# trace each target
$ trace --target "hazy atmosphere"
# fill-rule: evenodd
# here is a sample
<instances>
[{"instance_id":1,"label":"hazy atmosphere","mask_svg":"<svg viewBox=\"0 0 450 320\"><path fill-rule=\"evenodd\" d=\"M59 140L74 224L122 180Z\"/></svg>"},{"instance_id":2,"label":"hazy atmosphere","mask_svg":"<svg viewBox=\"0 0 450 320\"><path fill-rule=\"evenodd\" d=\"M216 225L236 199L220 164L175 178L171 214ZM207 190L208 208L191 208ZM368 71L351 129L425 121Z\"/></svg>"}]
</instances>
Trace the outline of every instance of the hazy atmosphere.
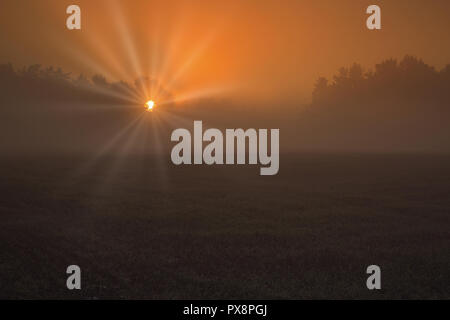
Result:
<instances>
[{"instance_id":1,"label":"hazy atmosphere","mask_svg":"<svg viewBox=\"0 0 450 320\"><path fill-rule=\"evenodd\" d=\"M309 102L314 82L320 76L331 77L339 68L355 62L369 68L387 58L401 58L406 54L417 56L438 69L442 69L449 63L450 45L446 40L450 26L448 15L450 4L447 0L433 0L432 5L424 6L422 0L375 1L383 8L383 28L375 33L365 28L365 10L373 1L331 0L309 1L266 1L257 3L237 1L179 1L119 0L75 1L82 9L82 29L72 32L65 28L66 14L64 9L74 1L61 1L3 0L0 14L2 47L0 61L20 66L35 64L58 66L76 75L80 73L90 76L96 73L102 74L110 80L134 81L137 77L148 76L156 78L178 94L208 89L224 89L221 94L239 99L244 98L281 107L287 102Z\"/></svg>"},{"instance_id":2,"label":"hazy atmosphere","mask_svg":"<svg viewBox=\"0 0 450 320\"><path fill-rule=\"evenodd\" d=\"M449 299L450 233L449 217L450 163L450 0L413 0L375 1L381 9L381 29L369 30L366 26L368 0L241 1L59 0L2 0L0 6L0 239L0 298L20 299ZM192 132L194 120L203 121L204 128L279 129L279 155L278 169L273 176L259 176L259 165L175 165L171 156L173 131L182 127ZM67 290L65 269L75 263L83 269L83 290ZM382 266L383 288L371 291L366 288L366 266L373 264ZM74 3L81 8L81 29L68 30L66 8Z\"/></svg>"}]
</instances>

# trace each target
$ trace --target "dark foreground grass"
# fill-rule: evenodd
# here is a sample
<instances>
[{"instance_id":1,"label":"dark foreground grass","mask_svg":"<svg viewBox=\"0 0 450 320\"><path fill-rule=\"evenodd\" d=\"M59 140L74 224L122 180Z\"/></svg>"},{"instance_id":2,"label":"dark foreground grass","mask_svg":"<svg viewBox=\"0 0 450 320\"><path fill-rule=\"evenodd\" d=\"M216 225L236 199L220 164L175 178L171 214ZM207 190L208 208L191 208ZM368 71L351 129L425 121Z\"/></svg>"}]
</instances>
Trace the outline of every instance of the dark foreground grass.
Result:
<instances>
[{"instance_id":1,"label":"dark foreground grass","mask_svg":"<svg viewBox=\"0 0 450 320\"><path fill-rule=\"evenodd\" d=\"M450 156L390 155L282 155L279 176L261 177L256 166L231 167L171 166L167 158L143 157L102 158L93 164L80 157L11 157L0 160L0 298L89 298L204 299L402 298L450 298ZM366 289L366 267L372 263L382 267L382 290L375 292ZM66 290L66 267L77 263L82 269L82 291Z\"/></svg>"}]
</instances>

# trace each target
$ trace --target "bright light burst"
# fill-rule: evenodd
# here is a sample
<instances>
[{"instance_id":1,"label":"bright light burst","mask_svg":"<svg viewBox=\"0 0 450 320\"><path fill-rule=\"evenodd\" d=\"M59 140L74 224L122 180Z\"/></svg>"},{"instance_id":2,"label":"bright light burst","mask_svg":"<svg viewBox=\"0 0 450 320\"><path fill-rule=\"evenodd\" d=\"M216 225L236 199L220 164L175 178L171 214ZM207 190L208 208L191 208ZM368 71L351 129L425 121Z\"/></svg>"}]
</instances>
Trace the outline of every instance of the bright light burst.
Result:
<instances>
[{"instance_id":1,"label":"bright light burst","mask_svg":"<svg viewBox=\"0 0 450 320\"><path fill-rule=\"evenodd\" d=\"M124 11L118 1L111 0L115 5L111 6L113 19L117 22L115 31L126 55L122 57L117 55L117 51L110 47L108 42L99 42L94 32L87 35L88 46L95 53L95 58L74 48L70 56L87 66L98 74L102 74L119 84L110 89L99 86L85 86L89 89L125 101L124 106L141 106L142 110L138 118L128 124L113 137L95 154L94 158L77 171L77 175L82 175L93 168L106 154L128 154L135 152L162 154L165 150L160 131L170 127L179 127L181 122L187 126L188 120L183 117L173 114L167 106L180 104L194 100L217 95L230 89L225 85L203 88L188 88L179 83L189 83L187 77L188 73L202 57L214 38L215 32L208 34L195 45L191 49L182 62L178 61L177 52L183 52L180 40L185 29L182 25L178 25L170 39L167 47L160 43L161 35L157 32L151 36L150 50L148 60L152 64L147 66L142 56L145 52L145 44L134 43L130 20L123 15ZM125 157L117 157L107 170L108 174L103 186L105 188L113 185L111 181ZM166 181L164 162L158 161L158 171L161 175L162 182ZM145 112L152 112L152 116L145 118ZM172 71L173 65L178 67ZM65 47L71 47L68 42ZM161 29L155 26L154 30ZM153 112L156 107L158 112Z\"/></svg>"},{"instance_id":2,"label":"bright light burst","mask_svg":"<svg viewBox=\"0 0 450 320\"><path fill-rule=\"evenodd\" d=\"M147 111L151 111L149 112L153 111L153 109L155 105L154 101L152 100L150 100L146 102L146 107Z\"/></svg>"}]
</instances>

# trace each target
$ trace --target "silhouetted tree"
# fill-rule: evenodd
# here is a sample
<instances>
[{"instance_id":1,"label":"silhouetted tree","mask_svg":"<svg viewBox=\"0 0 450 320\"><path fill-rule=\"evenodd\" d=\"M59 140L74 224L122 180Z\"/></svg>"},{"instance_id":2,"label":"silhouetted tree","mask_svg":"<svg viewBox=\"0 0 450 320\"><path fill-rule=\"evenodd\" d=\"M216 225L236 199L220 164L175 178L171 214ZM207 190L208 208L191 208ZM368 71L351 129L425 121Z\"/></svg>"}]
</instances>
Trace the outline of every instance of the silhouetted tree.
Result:
<instances>
[{"instance_id":1,"label":"silhouetted tree","mask_svg":"<svg viewBox=\"0 0 450 320\"><path fill-rule=\"evenodd\" d=\"M3 101L31 100L48 101L73 101L96 102L117 104L128 103L136 100L136 96L141 95L145 100L143 87L147 83L142 83L137 80L134 87L125 81L109 82L104 76L97 74L88 79L85 75L81 74L77 77L72 77L71 73L64 72L62 68L50 66L43 68L40 64L35 64L15 70L9 62L8 64L0 64L0 94Z\"/></svg>"},{"instance_id":2,"label":"silhouetted tree","mask_svg":"<svg viewBox=\"0 0 450 320\"><path fill-rule=\"evenodd\" d=\"M450 129L447 129L450 122L450 65L439 71L414 56L406 55L402 60L388 59L376 64L374 70L365 72L360 65L354 64L349 68L340 68L331 82L322 77L317 80L312 95L312 103L301 119L300 127L305 127L309 133L317 136L325 134L328 139L332 138L341 141L362 140L365 135L371 137L368 141L382 141L386 145L392 140L403 146L420 142L424 148L440 145L450 138Z\"/></svg>"}]
</instances>

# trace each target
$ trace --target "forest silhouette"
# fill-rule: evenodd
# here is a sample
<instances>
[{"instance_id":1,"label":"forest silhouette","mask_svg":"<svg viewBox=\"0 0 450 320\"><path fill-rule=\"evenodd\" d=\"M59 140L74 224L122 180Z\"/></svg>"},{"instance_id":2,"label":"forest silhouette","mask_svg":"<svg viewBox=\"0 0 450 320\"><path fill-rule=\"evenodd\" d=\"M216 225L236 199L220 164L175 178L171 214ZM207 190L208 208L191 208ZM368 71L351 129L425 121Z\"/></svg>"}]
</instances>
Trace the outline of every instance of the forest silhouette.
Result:
<instances>
[{"instance_id":1,"label":"forest silhouette","mask_svg":"<svg viewBox=\"0 0 450 320\"><path fill-rule=\"evenodd\" d=\"M51 66L45 68L38 64L27 66L16 71L10 63L0 65L0 81L3 98L12 101L18 100L48 101L55 101L72 102L77 101L91 103L107 103L120 104L133 103L132 95L138 95L142 94L142 86L144 81L148 81L148 79L137 79L133 85L123 81L113 82L108 82L104 76L97 74L89 78L81 74L77 77L72 77L71 73L66 73L62 69Z\"/></svg>"},{"instance_id":2,"label":"forest silhouette","mask_svg":"<svg viewBox=\"0 0 450 320\"><path fill-rule=\"evenodd\" d=\"M376 64L374 70L364 70L362 66L356 63L349 67L340 68L331 80L321 77L316 81L312 96L312 103L301 119L300 127L304 135L311 137L319 144L326 144L332 149L348 149L382 151L410 151L449 152L448 141L450 134L448 126L450 118L450 64L439 71L414 56L406 55L402 60L388 59Z\"/></svg>"},{"instance_id":3,"label":"forest silhouette","mask_svg":"<svg viewBox=\"0 0 450 320\"><path fill-rule=\"evenodd\" d=\"M356 63L347 68L343 66L331 80L322 77L317 80L312 95L312 103L306 107L286 108L279 106L275 115L272 109L262 107L260 112L252 108L237 105L230 108L218 102L211 102L215 107L205 109L202 103L190 106L194 117L213 121L219 128L221 119L237 119L236 125L255 127L262 124L251 121L260 117L266 126L281 128L287 142L283 145L287 150L366 151L381 151L385 152L406 151L448 152L450 135L448 125L450 118L450 65L438 70L415 57L407 55L400 61L389 59L376 64L373 70L364 70L362 66ZM143 88L151 80L138 78L132 85L123 81L109 82L102 75L95 75L91 78L81 75L75 77L59 68L33 65L16 70L11 64L2 64L0 68L0 85L2 106L1 123L4 133L1 140L4 150L60 150L69 148L73 151L82 150L86 147L96 148L97 138L110 135L120 124L125 122L136 108L112 108L130 105L142 108L133 97L144 97ZM171 96L165 90L164 95Z\"/></svg>"},{"instance_id":4,"label":"forest silhouette","mask_svg":"<svg viewBox=\"0 0 450 320\"><path fill-rule=\"evenodd\" d=\"M322 108L339 105L341 112L358 112L358 108L353 110L352 106L360 105L362 106L373 103L383 104L396 103L403 105L408 102L411 107L420 105L431 112L430 108L435 107L437 112L444 112L448 110L448 102L450 98L450 65L439 71L413 56L407 55L400 61L389 59L375 65L375 70L364 71L361 65L355 63L350 68L341 67L331 82L323 76L317 80L313 93L313 107Z\"/></svg>"}]
</instances>

